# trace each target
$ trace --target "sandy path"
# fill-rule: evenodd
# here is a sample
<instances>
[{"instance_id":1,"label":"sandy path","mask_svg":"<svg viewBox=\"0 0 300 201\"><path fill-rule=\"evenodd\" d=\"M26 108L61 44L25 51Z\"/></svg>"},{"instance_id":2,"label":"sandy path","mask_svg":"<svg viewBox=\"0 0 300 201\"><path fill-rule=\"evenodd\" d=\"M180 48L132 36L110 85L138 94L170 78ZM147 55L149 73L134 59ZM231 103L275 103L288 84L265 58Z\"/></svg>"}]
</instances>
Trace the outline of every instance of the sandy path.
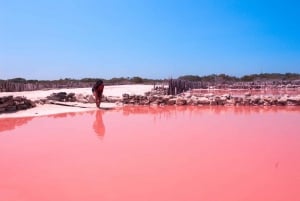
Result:
<instances>
[{"instance_id":1,"label":"sandy path","mask_svg":"<svg viewBox=\"0 0 300 201\"><path fill-rule=\"evenodd\" d=\"M19 111L14 113L4 113L0 114L0 118L26 117L31 116L38 116L54 114L72 112L77 112L93 110L97 109L95 104L91 104L87 103L88 104L79 104L87 108L73 107L64 106L49 104L41 105L37 105L37 107L31 109ZM74 88L70 89L61 89L41 90L37 91L17 92L1 92L0 97L5 96L13 95L14 96L24 96L32 100L37 100L48 96L53 93L61 92L74 93L80 93L84 95L88 95L92 94L91 88ZM150 91L153 87L153 85L116 85L112 86L105 86L104 93L103 91L104 96L116 96L121 97L124 93L140 95L144 95L144 93ZM111 108L118 107L115 103L101 103L101 107ZM75 102L71 104L76 104Z\"/></svg>"}]
</instances>

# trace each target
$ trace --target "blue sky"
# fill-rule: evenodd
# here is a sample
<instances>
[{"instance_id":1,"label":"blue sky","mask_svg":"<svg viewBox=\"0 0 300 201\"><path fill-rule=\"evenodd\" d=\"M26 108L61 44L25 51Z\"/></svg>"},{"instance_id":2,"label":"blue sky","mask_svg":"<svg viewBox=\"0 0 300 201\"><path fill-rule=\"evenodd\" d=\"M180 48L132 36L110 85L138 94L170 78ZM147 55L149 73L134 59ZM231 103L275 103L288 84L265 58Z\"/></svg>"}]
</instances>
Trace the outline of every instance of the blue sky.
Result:
<instances>
[{"instance_id":1,"label":"blue sky","mask_svg":"<svg viewBox=\"0 0 300 201\"><path fill-rule=\"evenodd\" d=\"M196 1L188 0L97 0L93 1L83 0L52 0L46 1L0 0L0 79L23 77L29 79L49 79L72 78L99 77L103 78L140 76L150 78L166 78L189 74L202 75L225 73L230 75L241 76L245 74L275 72L283 73L288 72L300 73L300 4L297 0L274 1L238 0L200 0Z\"/></svg>"}]
</instances>

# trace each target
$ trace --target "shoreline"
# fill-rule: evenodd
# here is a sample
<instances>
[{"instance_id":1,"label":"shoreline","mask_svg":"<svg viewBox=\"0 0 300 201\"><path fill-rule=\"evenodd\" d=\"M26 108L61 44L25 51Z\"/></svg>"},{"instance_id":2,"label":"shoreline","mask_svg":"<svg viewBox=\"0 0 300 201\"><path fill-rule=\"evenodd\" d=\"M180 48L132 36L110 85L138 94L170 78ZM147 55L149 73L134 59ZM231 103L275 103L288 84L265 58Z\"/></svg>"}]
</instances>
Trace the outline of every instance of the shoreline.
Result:
<instances>
[{"instance_id":1,"label":"shoreline","mask_svg":"<svg viewBox=\"0 0 300 201\"><path fill-rule=\"evenodd\" d=\"M6 112L0 113L0 119L7 118L31 117L42 116L64 113L75 112L80 112L96 110L98 109L94 103L88 103L72 102L72 104L83 105L87 108L85 108L64 106L52 104L36 104L36 107L31 108L24 110L19 110L15 112ZM20 96L28 99L35 102L35 101L39 102L39 100L44 99L54 93L64 92L71 93L82 94L83 96L92 95L91 88L68 88L66 89L59 89L41 90L33 91L11 92L0 92L0 97L11 96L16 97ZM121 97L125 93L133 95L143 95L152 89L154 85L148 85L138 84L136 85L119 85L105 86L103 94L104 96L114 98ZM115 108L120 107L115 103L102 102L100 107L111 108Z\"/></svg>"},{"instance_id":2,"label":"shoreline","mask_svg":"<svg viewBox=\"0 0 300 201\"><path fill-rule=\"evenodd\" d=\"M236 94L229 90L194 90L176 95L163 95L164 91L157 90L153 90L153 85L121 85L105 86L104 93L104 99L100 106L104 109L116 109L124 107L128 105L156 107L165 106L206 106L237 107L241 106L258 107L279 107L300 106L300 94L297 92L290 95L285 93L279 94L275 90L271 96L270 94L256 93L260 91L247 91L243 90ZM5 118L12 118L29 117L44 116L56 114L75 112L81 112L98 110L93 100L88 101L84 103L77 100L70 102L50 101L45 98L57 93L74 94L80 94L80 97L86 96L91 99L91 88L70 88L68 89L58 89L31 91L15 92L1 92L0 97L11 96L17 97L20 96L24 97L34 102L36 106L25 110L20 110L12 112L4 112L0 113L0 119Z\"/></svg>"}]
</instances>

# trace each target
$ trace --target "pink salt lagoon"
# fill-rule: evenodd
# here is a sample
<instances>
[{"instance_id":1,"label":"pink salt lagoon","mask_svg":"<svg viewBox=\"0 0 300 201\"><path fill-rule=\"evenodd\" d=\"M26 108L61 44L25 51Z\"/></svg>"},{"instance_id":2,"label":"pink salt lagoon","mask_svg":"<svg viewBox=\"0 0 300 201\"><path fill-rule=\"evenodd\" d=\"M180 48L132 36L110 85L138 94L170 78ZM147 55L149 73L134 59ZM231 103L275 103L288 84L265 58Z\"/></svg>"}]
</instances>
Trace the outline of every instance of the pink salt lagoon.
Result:
<instances>
[{"instance_id":1,"label":"pink salt lagoon","mask_svg":"<svg viewBox=\"0 0 300 201\"><path fill-rule=\"evenodd\" d=\"M82 113L72 113L30 118L0 119L0 200L7 201L120 201L200 201L300 201L300 171L300 108L280 107L265 108L261 107L193 107L165 107L161 108L137 107L126 107L122 109L109 111L93 111Z\"/></svg>"}]
</instances>

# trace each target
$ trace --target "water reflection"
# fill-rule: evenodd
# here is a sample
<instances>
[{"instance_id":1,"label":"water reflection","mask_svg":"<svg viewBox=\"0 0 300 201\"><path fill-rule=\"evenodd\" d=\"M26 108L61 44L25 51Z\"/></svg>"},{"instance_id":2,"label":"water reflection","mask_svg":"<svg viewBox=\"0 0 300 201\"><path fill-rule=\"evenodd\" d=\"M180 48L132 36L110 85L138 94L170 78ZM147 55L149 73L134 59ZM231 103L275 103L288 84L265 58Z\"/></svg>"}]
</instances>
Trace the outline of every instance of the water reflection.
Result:
<instances>
[{"instance_id":1,"label":"water reflection","mask_svg":"<svg viewBox=\"0 0 300 201\"><path fill-rule=\"evenodd\" d=\"M34 118L32 117L27 117L25 118L12 118L0 119L0 132L3 132L9 130L13 130L17 127L22 126L26 124L32 120Z\"/></svg>"},{"instance_id":2,"label":"water reflection","mask_svg":"<svg viewBox=\"0 0 300 201\"><path fill-rule=\"evenodd\" d=\"M87 113L88 112L71 112L69 113L62 113L49 115L45 116L35 117L25 117L7 118L0 118L0 132L8 131L9 130L13 130L17 128L25 125L34 119L45 118L45 117L50 118L59 119L63 118L74 117L79 115L83 115Z\"/></svg>"},{"instance_id":3,"label":"water reflection","mask_svg":"<svg viewBox=\"0 0 300 201\"><path fill-rule=\"evenodd\" d=\"M121 109L124 115L127 116L131 114L141 114L170 115L176 113L176 112L207 113L219 114L229 112L236 114L245 114L258 113L269 112L273 113L282 112L300 112L300 107L296 106L240 106L160 106L155 107L141 106L125 106Z\"/></svg>"},{"instance_id":4,"label":"water reflection","mask_svg":"<svg viewBox=\"0 0 300 201\"><path fill-rule=\"evenodd\" d=\"M105 112L110 113L114 113L119 112L126 116L138 114L141 115L145 115L149 114L156 118L156 117L167 119L178 113L188 113L192 115L195 114L219 114L232 113L238 115L256 114L267 113L275 113L282 112L286 113L291 112L300 113L300 107L298 106L246 106L181 106L164 106L160 107L138 106L124 106L124 107L117 109ZM105 126L103 122L102 115L105 113L101 110L96 110L98 111L81 112L63 113L45 116L48 118L60 119L73 117L78 116L83 116L87 114L94 115L95 113L95 118L93 122L93 129L96 134L102 139L105 134ZM9 130L13 130L28 123L29 122L34 119L44 118L46 117L27 117L23 118L0 118L0 133ZM193 118L193 116L190 117Z\"/></svg>"},{"instance_id":5,"label":"water reflection","mask_svg":"<svg viewBox=\"0 0 300 201\"><path fill-rule=\"evenodd\" d=\"M32 201L49 200L65 200L80 201L89 196L89 201L108 200L140 201L145 199L160 201L168 200L177 201L219 200L224 201L253 200L257 201L274 200L300 201L299 192L300 164L299 157L300 153L299 144L300 140L298 123L300 107L292 109L287 107L280 109L276 107L264 109L260 107L189 107L128 107L107 111L96 110L82 113L68 113L43 117L35 117L33 121L10 132L13 135L0 135L0 157L1 161L0 176L0 200L28 200ZM99 144L98 136L103 139L104 134L106 139ZM297 111L290 113L289 109ZM153 117L159 121L152 121Z\"/></svg>"},{"instance_id":6,"label":"water reflection","mask_svg":"<svg viewBox=\"0 0 300 201\"><path fill-rule=\"evenodd\" d=\"M93 124L93 128L95 132L99 137L100 139L104 139L103 138L105 134L105 126L103 122L102 116L104 112L100 110L97 110L95 116L95 120Z\"/></svg>"}]
</instances>

